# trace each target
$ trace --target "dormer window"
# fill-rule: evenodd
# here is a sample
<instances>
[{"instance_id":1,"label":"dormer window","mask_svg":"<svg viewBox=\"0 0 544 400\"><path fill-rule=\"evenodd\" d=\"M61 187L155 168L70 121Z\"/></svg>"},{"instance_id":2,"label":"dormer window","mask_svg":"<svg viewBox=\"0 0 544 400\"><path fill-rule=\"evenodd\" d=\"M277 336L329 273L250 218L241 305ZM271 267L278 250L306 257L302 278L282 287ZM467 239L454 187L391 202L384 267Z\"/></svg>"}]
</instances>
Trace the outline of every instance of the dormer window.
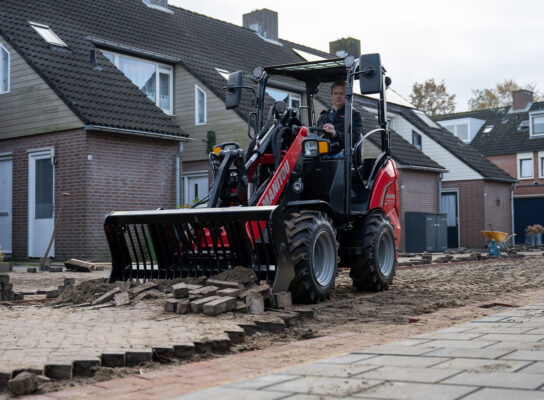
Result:
<instances>
[{"instance_id":1,"label":"dormer window","mask_svg":"<svg viewBox=\"0 0 544 400\"><path fill-rule=\"evenodd\" d=\"M466 124L458 124L456 125L452 125L446 126L447 131L448 130L460 139L465 142L469 141L468 140L468 125Z\"/></svg>"},{"instance_id":2,"label":"dormer window","mask_svg":"<svg viewBox=\"0 0 544 400\"><path fill-rule=\"evenodd\" d=\"M115 53L104 51L101 53L106 57L134 83L151 100L167 114L173 115L173 70L171 66L165 64L161 64L151 61Z\"/></svg>"},{"instance_id":3,"label":"dormer window","mask_svg":"<svg viewBox=\"0 0 544 400\"><path fill-rule=\"evenodd\" d=\"M531 113L530 116L530 135L533 136L544 137L544 113L535 114Z\"/></svg>"},{"instance_id":4,"label":"dormer window","mask_svg":"<svg viewBox=\"0 0 544 400\"><path fill-rule=\"evenodd\" d=\"M68 47L52 30L49 26L33 22L30 22L31 27L48 43L55 46Z\"/></svg>"},{"instance_id":5,"label":"dormer window","mask_svg":"<svg viewBox=\"0 0 544 400\"><path fill-rule=\"evenodd\" d=\"M301 104L301 95L293 93L273 88L267 88L266 91L267 94L277 101L283 101L288 107L295 108L300 108Z\"/></svg>"},{"instance_id":6,"label":"dormer window","mask_svg":"<svg viewBox=\"0 0 544 400\"><path fill-rule=\"evenodd\" d=\"M461 118L457 119L437 121L440 125L448 130L456 136L461 140L466 143L470 143L485 123L487 121L483 120L474 118ZM493 127L491 125L490 131Z\"/></svg>"}]
</instances>

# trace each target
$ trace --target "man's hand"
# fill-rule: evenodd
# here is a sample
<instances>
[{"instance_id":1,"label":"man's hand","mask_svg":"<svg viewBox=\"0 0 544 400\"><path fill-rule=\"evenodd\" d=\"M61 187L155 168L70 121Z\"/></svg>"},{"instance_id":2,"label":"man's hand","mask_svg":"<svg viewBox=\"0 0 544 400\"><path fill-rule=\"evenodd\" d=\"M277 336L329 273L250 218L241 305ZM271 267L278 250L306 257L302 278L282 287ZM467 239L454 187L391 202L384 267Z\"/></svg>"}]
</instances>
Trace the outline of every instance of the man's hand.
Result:
<instances>
[{"instance_id":1,"label":"man's hand","mask_svg":"<svg viewBox=\"0 0 544 400\"><path fill-rule=\"evenodd\" d=\"M330 135L333 137L337 136L336 135L336 132L334 127L335 126L330 123L326 123L323 127L323 131L324 130Z\"/></svg>"}]
</instances>

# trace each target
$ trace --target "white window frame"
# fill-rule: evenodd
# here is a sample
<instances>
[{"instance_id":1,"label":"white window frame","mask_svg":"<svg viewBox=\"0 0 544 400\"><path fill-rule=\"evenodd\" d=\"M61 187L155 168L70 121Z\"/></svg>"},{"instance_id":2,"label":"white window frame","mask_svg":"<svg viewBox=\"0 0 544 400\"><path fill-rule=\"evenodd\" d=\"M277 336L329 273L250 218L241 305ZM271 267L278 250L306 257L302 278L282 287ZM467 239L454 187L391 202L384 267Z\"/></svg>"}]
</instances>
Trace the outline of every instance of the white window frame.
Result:
<instances>
[{"instance_id":1,"label":"white window frame","mask_svg":"<svg viewBox=\"0 0 544 400\"><path fill-rule=\"evenodd\" d=\"M538 154L538 161L539 175L539 179L544 179L544 151L539 151Z\"/></svg>"},{"instance_id":2,"label":"white window frame","mask_svg":"<svg viewBox=\"0 0 544 400\"><path fill-rule=\"evenodd\" d=\"M205 125L207 122L207 95L205 91L196 84L195 85L195 125ZM199 121L199 105L198 98L200 92L204 95L204 121L202 122Z\"/></svg>"},{"instance_id":3,"label":"white window frame","mask_svg":"<svg viewBox=\"0 0 544 400\"><path fill-rule=\"evenodd\" d=\"M532 152L530 153L518 153L517 156L517 175L519 180L527 180L534 179L534 163L533 154ZM531 176L529 177L522 177L521 174L521 161L524 160L529 160L530 158L532 168L531 169Z\"/></svg>"},{"instance_id":4,"label":"white window frame","mask_svg":"<svg viewBox=\"0 0 544 400\"><path fill-rule=\"evenodd\" d=\"M11 55L9 51L0 43L0 94L5 94L10 92L10 79L11 59ZM4 58L3 60L4 50L7 55L7 72L3 70L4 66ZM4 75L7 75L7 86L6 90L3 90L3 85Z\"/></svg>"},{"instance_id":5,"label":"white window frame","mask_svg":"<svg viewBox=\"0 0 544 400\"><path fill-rule=\"evenodd\" d=\"M192 178L206 178L209 186L210 182L209 181L209 175L207 170L200 170L198 171L193 171L185 173L182 177L183 179L183 204L189 204L188 194L189 192L189 179Z\"/></svg>"},{"instance_id":6,"label":"white window frame","mask_svg":"<svg viewBox=\"0 0 544 400\"><path fill-rule=\"evenodd\" d=\"M423 139L422 135L414 130L412 130L412 145L420 151L424 151L422 150L423 144ZM414 142L414 139L416 136L419 137L419 143L420 141L419 149Z\"/></svg>"},{"instance_id":7,"label":"white window frame","mask_svg":"<svg viewBox=\"0 0 544 400\"><path fill-rule=\"evenodd\" d=\"M165 114L170 115L174 115L174 107L173 103L174 93L173 89L174 85L173 83L174 79L174 70L173 66L167 64L159 63L155 61L143 58L136 57L124 54L116 53L111 51L101 50L103 54L113 55L114 60L114 64L119 70L119 56L155 65L156 83L155 105L161 109ZM170 81L169 85L170 95L169 110L162 109L160 106L160 99L159 95L160 91L159 76L160 73L168 74L170 77Z\"/></svg>"},{"instance_id":8,"label":"white window frame","mask_svg":"<svg viewBox=\"0 0 544 400\"><path fill-rule=\"evenodd\" d=\"M44 40L48 43L54 46L64 47L68 47L66 43L47 25L29 21L29 23L36 32ZM46 36L50 34L50 37Z\"/></svg>"},{"instance_id":9,"label":"white window frame","mask_svg":"<svg viewBox=\"0 0 544 400\"><path fill-rule=\"evenodd\" d=\"M544 137L544 133L538 133L538 134L533 132L533 121L534 117L544 117L544 113L542 112L536 112L534 113L530 113L529 115L530 121L529 125L530 129L530 137L534 137L539 138Z\"/></svg>"}]
</instances>

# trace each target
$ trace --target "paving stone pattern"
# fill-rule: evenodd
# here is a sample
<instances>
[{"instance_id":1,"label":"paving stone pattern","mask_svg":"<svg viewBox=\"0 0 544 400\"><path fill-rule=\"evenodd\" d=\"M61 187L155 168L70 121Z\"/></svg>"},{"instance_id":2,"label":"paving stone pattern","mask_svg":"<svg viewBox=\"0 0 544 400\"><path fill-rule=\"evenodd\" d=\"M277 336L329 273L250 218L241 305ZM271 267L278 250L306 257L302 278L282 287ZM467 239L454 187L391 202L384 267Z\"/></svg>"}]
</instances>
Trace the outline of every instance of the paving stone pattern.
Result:
<instances>
[{"instance_id":1,"label":"paving stone pattern","mask_svg":"<svg viewBox=\"0 0 544 400\"><path fill-rule=\"evenodd\" d=\"M335 398L364 399L435 399L492 400L510 399L523 400L544 399L544 302L535 305L511 310L453 327L420 335L400 342L367 348L347 355L287 369L276 373L180 396L175 399L300 399Z\"/></svg>"}]
</instances>

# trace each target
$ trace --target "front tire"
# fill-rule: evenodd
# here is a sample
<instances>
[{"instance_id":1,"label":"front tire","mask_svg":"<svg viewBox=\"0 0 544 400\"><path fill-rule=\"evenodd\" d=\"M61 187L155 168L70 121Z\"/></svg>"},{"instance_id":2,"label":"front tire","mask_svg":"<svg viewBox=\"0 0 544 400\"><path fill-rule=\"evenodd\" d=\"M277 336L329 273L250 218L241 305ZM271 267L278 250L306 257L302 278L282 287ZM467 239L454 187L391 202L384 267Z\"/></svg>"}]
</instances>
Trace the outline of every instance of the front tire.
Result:
<instances>
[{"instance_id":1,"label":"front tire","mask_svg":"<svg viewBox=\"0 0 544 400\"><path fill-rule=\"evenodd\" d=\"M294 303L317 303L329 297L335 283L337 261L338 263L338 243L336 239L336 233L331 221L325 213L311 210L303 210L296 213L292 213L289 220L285 222L290 254L294 263L295 277L290 285L290 289Z\"/></svg>"},{"instance_id":2,"label":"front tire","mask_svg":"<svg viewBox=\"0 0 544 400\"><path fill-rule=\"evenodd\" d=\"M397 264L397 256L396 239L393 227L386 216L379 212L368 215L362 226L362 236L357 239L361 242L363 249L362 255L356 256L350 256L346 261L346 266L350 266L350 276L353 281L353 285L360 291L373 291L375 292L387 290L393 281Z\"/></svg>"}]
</instances>

